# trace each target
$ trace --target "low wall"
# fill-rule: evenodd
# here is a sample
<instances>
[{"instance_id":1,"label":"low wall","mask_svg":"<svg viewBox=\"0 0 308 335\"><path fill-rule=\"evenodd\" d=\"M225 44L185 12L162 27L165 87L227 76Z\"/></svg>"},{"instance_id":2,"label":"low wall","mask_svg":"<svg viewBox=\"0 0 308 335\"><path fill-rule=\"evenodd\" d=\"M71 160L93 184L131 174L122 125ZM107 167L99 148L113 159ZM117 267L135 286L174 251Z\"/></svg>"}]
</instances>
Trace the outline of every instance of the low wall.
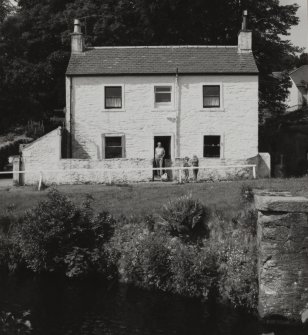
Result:
<instances>
[{"instance_id":1,"label":"low wall","mask_svg":"<svg viewBox=\"0 0 308 335\"><path fill-rule=\"evenodd\" d=\"M14 170L16 171L20 169L28 172L19 178L21 184L30 185L37 184L41 178L42 182L48 185L53 184L71 184L94 183L116 183L143 182L152 180L152 161L148 159L118 159L98 160L76 159L62 159L61 154L62 132L60 127L35 141L30 144L23 147L21 161L14 157ZM251 162L244 160L226 160L214 159L212 160L200 158L199 163L200 167L198 177L199 180L225 180L248 179L253 178L253 171L252 167L230 167L230 165L240 165L255 164L260 167L261 156L259 155ZM178 171L168 171L169 180L178 180L180 175ZM183 159L177 159L167 166L183 166ZM140 171L131 171L135 169L144 169ZM190 171L191 178L194 174ZM15 174L14 180L18 179ZM202 167L207 167L207 169L202 169Z\"/></svg>"},{"instance_id":2,"label":"low wall","mask_svg":"<svg viewBox=\"0 0 308 335\"><path fill-rule=\"evenodd\" d=\"M249 163L245 160L218 160L214 159L210 162L209 159L199 158L199 165L198 180L203 181L219 181L251 179L253 178L253 167L229 167L231 166L252 164L256 163ZM178 167L183 167L184 162L184 158L177 158L174 165ZM178 172L174 172L174 179L178 181L179 177ZM193 172L191 169L189 173L191 179L193 176ZM207 169L202 169L203 166ZM182 177L184 174L182 171Z\"/></svg>"},{"instance_id":3,"label":"low wall","mask_svg":"<svg viewBox=\"0 0 308 335\"><path fill-rule=\"evenodd\" d=\"M259 277L259 313L262 318L270 318L272 317L290 320L308 322L308 205L308 199L301 197L293 197L288 194L261 194L255 195L255 204L258 211L258 235L259 257L258 273Z\"/></svg>"},{"instance_id":4,"label":"low wall","mask_svg":"<svg viewBox=\"0 0 308 335\"><path fill-rule=\"evenodd\" d=\"M42 179L45 184L73 184L96 183L119 183L140 182L144 182L152 180L152 164L150 160L140 159L133 159L135 160L125 159L97 160L62 159L58 162L57 169L61 170L61 172L56 172L50 171L46 172L42 171ZM133 171L128 169L148 169L144 171Z\"/></svg>"}]
</instances>

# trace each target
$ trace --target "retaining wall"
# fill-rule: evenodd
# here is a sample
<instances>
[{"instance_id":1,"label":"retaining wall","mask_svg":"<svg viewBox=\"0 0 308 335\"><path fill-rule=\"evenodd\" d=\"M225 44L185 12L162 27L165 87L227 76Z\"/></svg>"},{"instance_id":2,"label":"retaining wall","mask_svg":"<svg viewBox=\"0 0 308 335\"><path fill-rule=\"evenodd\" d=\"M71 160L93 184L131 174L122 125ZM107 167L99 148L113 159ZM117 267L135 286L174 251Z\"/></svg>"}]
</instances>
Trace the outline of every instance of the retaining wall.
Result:
<instances>
[{"instance_id":1,"label":"retaining wall","mask_svg":"<svg viewBox=\"0 0 308 335\"><path fill-rule=\"evenodd\" d=\"M262 318L269 318L273 317L277 318L304 322L308 321L308 205L308 199L301 197L293 197L289 194L266 194L259 193L255 198L255 202L258 213L258 235L259 257L258 273L259 277L259 313Z\"/></svg>"}]
</instances>

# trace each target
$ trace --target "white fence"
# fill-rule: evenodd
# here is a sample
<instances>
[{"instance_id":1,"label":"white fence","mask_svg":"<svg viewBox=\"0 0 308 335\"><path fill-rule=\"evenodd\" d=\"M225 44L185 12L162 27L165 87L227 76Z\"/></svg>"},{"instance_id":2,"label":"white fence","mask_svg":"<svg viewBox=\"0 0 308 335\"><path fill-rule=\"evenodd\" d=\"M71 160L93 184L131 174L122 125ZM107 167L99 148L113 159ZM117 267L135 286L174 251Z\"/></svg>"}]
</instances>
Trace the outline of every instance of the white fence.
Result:
<instances>
[{"instance_id":1,"label":"white fence","mask_svg":"<svg viewBox=\"0 0 308 335\"><path fill-rule=\"evenodd\" d=\"M245 165L240 165L212 166L186 167L180 166L157 168L142 168L122 169L118 168L108 169L61 169L39 170L31 171L33 170L19 171L4 171L0 172L0 175L5 175L9 174L11 175L31 174L37 174L38 186L39 191L44 180L44 174L49 173L66 173L70 172L75 173L81 172L82 173L102 172L106 173L109 184L113 183L112 182L112 173L117 172L121 173L130 172L141 172L147 171L153 174L155 170L156 171L170 171L177 172L178 178L178 182L182 183L183 176L182 173L184 170L193 171L196 169L200 170L229 169L235 169L252 168L252 175L255 180L256 176L256 165L252 164Z\"/></svg>"}]
</instances>

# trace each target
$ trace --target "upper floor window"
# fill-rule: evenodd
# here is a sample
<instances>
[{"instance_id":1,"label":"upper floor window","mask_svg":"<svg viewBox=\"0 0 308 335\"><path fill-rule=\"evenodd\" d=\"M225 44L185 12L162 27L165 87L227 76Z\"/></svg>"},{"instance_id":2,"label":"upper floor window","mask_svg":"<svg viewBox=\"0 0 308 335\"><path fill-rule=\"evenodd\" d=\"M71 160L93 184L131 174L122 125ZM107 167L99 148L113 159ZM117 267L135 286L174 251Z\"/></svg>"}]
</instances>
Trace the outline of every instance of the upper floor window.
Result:
<instances>
[{"instance_id":1,"label":"upper floor window","mask_svg":"<svg viewBox=\"0 0 308 335\"><path fill-rule=\"evenodd\" d=\"M172 101L172 87L170 86L157 86L154 88L155 98L155 104L158 105L170 105Z\"/></svg>"},{"instance_id":2,"label":"upper floor window","mask_svg":"<svg viewBox=\"0 0 308 335\"><path fill-rule=\"evenodd\" d=\"M122 87L120 86L106 86L105 89L105 108L108 109L121 109L122 107Z\"/></svg>"},{"instance_id":3,"label":"upper floor window","mask_svg":"<svg viewBox=\"0 0 308 335\"><path fill-rule=\"evenodd\" d=\"M220 103L220 85L204 85L203 88L203 108L219 108L221 104Z\"/></svg>"},{"instance_id":4,"label":"upper floor window","mask_svg":"<svg viewBox=\"0 0 308 335\"><path fill-rule=\"evenodd\" d=\"M220 136L204 136L204 154L203 156L207 158L220 158L221 144L221 140Z\"/></svg>"}]
</instances>

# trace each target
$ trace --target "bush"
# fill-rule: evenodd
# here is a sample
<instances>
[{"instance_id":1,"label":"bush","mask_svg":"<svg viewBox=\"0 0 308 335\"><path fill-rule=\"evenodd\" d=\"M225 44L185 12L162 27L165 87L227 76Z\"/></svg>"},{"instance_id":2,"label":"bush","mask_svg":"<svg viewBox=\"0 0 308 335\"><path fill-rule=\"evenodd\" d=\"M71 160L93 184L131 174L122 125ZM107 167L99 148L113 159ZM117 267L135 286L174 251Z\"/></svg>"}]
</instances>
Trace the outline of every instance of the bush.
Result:
<instances>
[{"instance_id":1,"label":"bush","mask_svg":"<svg viewBox=\"0 0 308 335\"><path fill-rule=\"evenodd\" d=\"M10 312L6 312L2 311L0 313L0 324L1 334L3 335L24 334L24 335L33 333L32 332L32 328L31 323L28 319L30 312L27 311L22 313L22 315L20 315L16 316Z\"/></svg>"},{"instance_id":2,"label":"bush","mask_svg":"<svg viewBox=\"0 0 308 335\"><path fill-rule=\"evenodd\" d=\"M202 204L198 201L193 199L191 195L187 196L183 196L175 200L171 200L168 204L164 206L162 211L161 218L162 223L164 224L168 232L173 236L178 236L184 239L192 240L201 239L207 234L208 230L206 222L209 216L209 210Z\"/></svg>"},{"instance_id":3,"label":"bush","mask_svg":"<svg viewBox=\"0 0 308 335\"><path fill-rule=\"evenodd\" d=\"M218 259L218 263L220 264L218 272L218 284L219 292L222 298L232 303L236 307L244 307L250 309L256 308L258 291L257 268L257 255L255 245L244 243L242 239L238 238L232 245L227 246L222 246L222 251Z\"/></svg>"},{"instance_id":4,"label":"bush","mask_svg":"<svg viewBox=\"0 0 308 335\"><path fill-rule=\"evenodd\" d=\"M140 221L131 221L126 221L116 228L115 235L112 241L112 248L114 248L119 256L118 261L119 272L122 280L133 283L139 286L161 290L192 297L198 297L206 299L214 281L216 270L216 265L214 256L207 248L199 247L195 244L189 244L176 237L169 236L165 231L157 226L152 229L152 226L148 224L148 220Z\"/></svg>"},{"instance_id":5,"label":"bush","mask_svg":"<svg viewBox=\"0 0 308 335\"><path fill-rule=\"evenodd\" d=\"M11 156L20 154L19 153L19 148L21 144L25 144L30 142L30 140L28 139L18 139L1 147L0 150L0 171L3 171L4 167L8 164L8 158Z\"/></svg>"},{"instance_id":6,"label":"bush","mask_svg":"<svg viewBox=\"0 0 308 335\"><path fill-rule=\"evenodd\" d=\"M14 240L27 267L33 271L38 273L45 272L54 272L63 273L69 277L78 277L100 272L106 274L112 271L112 264L110 264L108 259L109 255L106 245L113 233L114 225L114 219L106 212L95 214L90 206L90 202L86 201L82 206L77 206L66 197L55 190L51 190L48 195L48 200L40 202L36 207L26 212L20 223L16 227L13 233Z\"/></svg>"},{"instance_id":7,"label":"bush","mask_svg":"<svg viewBox=\"0 0 308 335\"><path fill-rule=\"evenodd\" d=\"M204 300L207 299L210 292L215 282L217 270L217 266L215 260L215 254L207 247L198 248L196 245L189 245L179 242L175 244L172 250L172 256L171 267L173 292L182 295L192 297L198 297Z\"/></svg>"},{"instance_id":8,"label":"bush","mask_svg":"<svg viewBox=\"0 0 308 335\"><path fill-rule=\"evenodd\" d=\"M247 205L247 204L251 204L254 200L254 194L253 190L251 186L246 184L243 184L241 188L241 199L243 203Z\"/></svg>"}]
</instances>

